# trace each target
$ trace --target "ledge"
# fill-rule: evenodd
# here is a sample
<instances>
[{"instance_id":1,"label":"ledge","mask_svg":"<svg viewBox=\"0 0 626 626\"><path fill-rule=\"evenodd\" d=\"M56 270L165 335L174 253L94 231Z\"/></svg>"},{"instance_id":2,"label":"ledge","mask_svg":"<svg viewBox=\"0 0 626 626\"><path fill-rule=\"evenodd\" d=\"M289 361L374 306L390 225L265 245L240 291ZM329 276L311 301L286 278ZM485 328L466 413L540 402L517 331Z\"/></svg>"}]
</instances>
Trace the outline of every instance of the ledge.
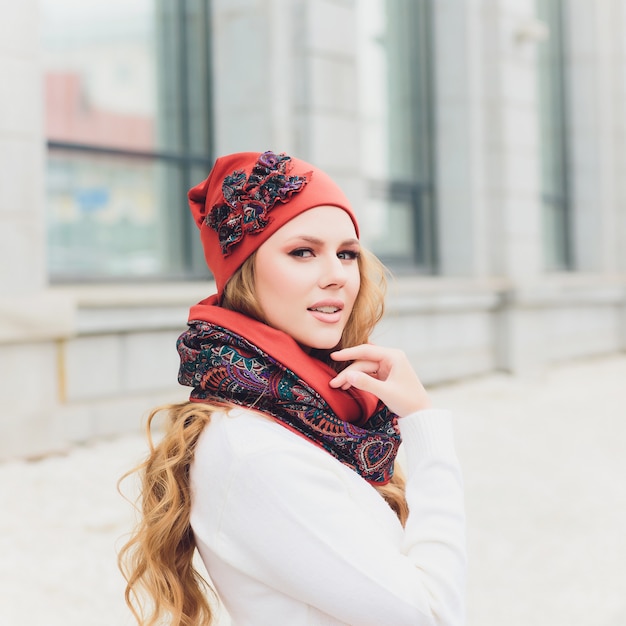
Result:
<instances>
[{"instance_id":1,"label":"ledge","mask_svg":"<svg viewBox=\"0 0 626 626\"><path fill-rule=\"evenodd\" d=\"M72 298L78 308L83 309L97 308L106 309L139 307L143 308L162 306L166 307L177 306L189 306L215 293L215 284L211 281L200 281L196 282L174 282L152 283L81 285L59 286L50 289L56 293L62 294Z\"/></svg>"},{"instance_id":2,"label":"ledge","mask_svg":"<svg viewBox=\"0 0 626 626\"><path fill-rule=\"evenodd\" d=\"M185 327L190 306L215 292L214 282L204 281L192 282L109 285L86 285L61 287L55 288L60 292L73 297L77 307L75 335L87 335L166 330L179 330Z\"/></svg>"},{"instance_id":3,"label":"ledge","mask_svg":"<svg viewBox=\"0 0 626 626\"><path fill-rule=\"evenodd\" d=\"M529 284L519 283L505 295L505 304L519 308L545 308L608 305L626 305L626 275L622 274L605 275L591 274L556 274L543 277L538 281Z\"/></svg>"},{"instance_id":4,"label":"ledge","mask_svg":"<svg viewBox=\"0 0 626 626\"><path fill-rule=\"evenodd\" d=\"M71 336L74 332L76 324L76 308L73 299L66 294L57 293L50 290L46 290L34 295L26 295L6 296L0 299L0 344L13 343L28 343L46 341L53 341Z\"/></svg>"},{"instance_id":5,"label":"ledge","mask_svg":"<svg viewBox=\"0 0 626 626\"><path fill-rule=\"evenodd\" d=\"M32 296L11 296L0 299L0 343L22 343L57 340L74 336L149 331L179 330L185 326L189 307L216 291L212 281L109 285L85 285L52 287ZM626 307L626 275L552 274L530 281L513 282L503 278L465 278L410 276L395 277L390 281L386 309L388 316L418 314L452 314L464 312L491 312L509 309L528 309L606 306Z\"/></svg>"},{"instance_id":6,"label":"ledge","mask_svg":"<svg viewBox=\"0 0 626 626\"><path fill-rule=\"evenodd\" d=\"M509 282L503 279L492 278L488 279L481 279L438 277L402 277L393 279L389 283L386 311L391 315L399 315L415 313L426 314L493 310L500 306L503 295L510 287Z\"/></svg>"}]
</instances>

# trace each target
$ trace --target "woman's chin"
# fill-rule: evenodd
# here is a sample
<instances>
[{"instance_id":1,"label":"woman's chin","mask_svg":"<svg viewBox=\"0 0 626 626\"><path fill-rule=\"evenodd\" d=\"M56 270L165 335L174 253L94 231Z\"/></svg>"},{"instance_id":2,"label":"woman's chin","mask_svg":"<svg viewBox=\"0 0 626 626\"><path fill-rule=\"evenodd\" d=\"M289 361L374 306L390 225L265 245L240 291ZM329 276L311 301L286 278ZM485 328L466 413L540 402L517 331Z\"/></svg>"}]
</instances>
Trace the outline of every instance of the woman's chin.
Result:
<instances>
[{"instance_id":1,"label":"woman's chin","mask_svg":"<svg viewBox=\"0 0 626 626\"><path fill-rule=\"evenodd\" d=\"M317 352L319 353L324 352L328 353L336 350L339 343L340 339L335 338L325 341L319 341L303 343L299 341L298 342L300 346L305 352L309 354L313 352Z\"/></svg>"}]
</instances>

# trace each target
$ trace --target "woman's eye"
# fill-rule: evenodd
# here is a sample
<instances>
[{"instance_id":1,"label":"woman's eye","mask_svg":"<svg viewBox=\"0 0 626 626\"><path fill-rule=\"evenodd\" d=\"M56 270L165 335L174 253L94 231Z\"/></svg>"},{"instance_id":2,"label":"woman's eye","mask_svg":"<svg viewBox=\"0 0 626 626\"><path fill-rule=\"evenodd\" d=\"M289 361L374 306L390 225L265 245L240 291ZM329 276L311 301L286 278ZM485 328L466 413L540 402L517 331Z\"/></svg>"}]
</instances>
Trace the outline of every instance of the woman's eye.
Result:
<instances>
[{"instance_id":1,"label":"woman's eye","mask_svg":"<svg viewBox=\"0 0 626 626\"><path fill-rule=\"evenodd\" d=\"M292 250L289 254L296 257L303 258L308 258L314 255L311 249L305 248L300 248L298 249Z\"/></svg>"},{"instance_id":2,"label":"woman's eye","mask_svg":"<svg viewBox=\"0 0 626 626\"><path fill-rule=\"evenodd\" d=\"M354 260L358 258L360 254L358 251L352 250L346 250L339 252L337 255L339 259L344 260Z\"/></svg>"}]
</instances>

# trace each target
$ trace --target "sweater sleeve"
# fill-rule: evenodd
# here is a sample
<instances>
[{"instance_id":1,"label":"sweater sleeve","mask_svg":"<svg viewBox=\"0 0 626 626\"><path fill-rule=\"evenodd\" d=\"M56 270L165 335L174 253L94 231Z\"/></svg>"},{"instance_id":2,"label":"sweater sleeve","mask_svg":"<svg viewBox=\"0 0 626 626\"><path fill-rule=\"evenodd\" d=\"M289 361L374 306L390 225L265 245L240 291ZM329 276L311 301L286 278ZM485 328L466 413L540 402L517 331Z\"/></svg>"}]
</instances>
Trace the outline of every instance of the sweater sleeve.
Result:
<instances>
[{"instance_id":1,"label":"sweater sleeve","mask_svg":"<svg viewBox=\"0 0 626 626\"><path fill-rule=\"evenodd\" d=\"M353 478L335 464L319 464L319 449L309 445L287 450L280 446L240 458L229 471L227 495L222 506L214 544L223 558L284 594L310 605L344 623L362 626L389 624L396 626L458 626L463 624L465 572L464 522L461 474L453 447L451 417L447 411L427 410L400 419L407 475L407 497L410 513L405 529L388 517L394 515L375 490L366 485L365 497L355 495Z\"/></svg>"}]
</instances>

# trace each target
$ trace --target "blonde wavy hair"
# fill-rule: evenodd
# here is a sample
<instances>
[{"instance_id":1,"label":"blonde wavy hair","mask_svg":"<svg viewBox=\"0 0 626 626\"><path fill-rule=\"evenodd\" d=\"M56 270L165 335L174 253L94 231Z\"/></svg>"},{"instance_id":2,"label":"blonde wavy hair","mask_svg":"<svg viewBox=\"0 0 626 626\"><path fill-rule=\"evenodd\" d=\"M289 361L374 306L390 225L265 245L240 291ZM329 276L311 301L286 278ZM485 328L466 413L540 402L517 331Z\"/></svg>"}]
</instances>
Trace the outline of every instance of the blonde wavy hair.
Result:
<instances>
[{"instance_id":1,"label":"blonde wavy hair","mask_svg":"<svg viewBox=\"0 0 626 626\"><path fill-rule=\"evenodd\" d=\"M215 592L194 566L193 562L196 545L190 524L191 502L189 474L199 436L216 410L224 410L226 405L185 402L158 407L149 414L146 427L150 453L144 462L123 476L120 481L137 472L140 479L139 521L130 538L120 550L118 562L126 581L125 600L140 626L156 626L166 621L173 626L209 626L214 622L210 598L217 600ZM358 258L361 283L352 313L336 349L367 343L373 329L384 313L384 298L386 290L386 270L377 257L363 250ZM254 255L251 256L226 284L222 306L264 321L256 301L254 287ZM387 485L376 487L404 525L408 516L404 478L397 466L392 479ZM154 419L163 411L167 415L162 438L156 444L152 436ZM340 367L328 357L328 351L317 351L315 355L336 369Z\"/></svg>"}]
</instances>

